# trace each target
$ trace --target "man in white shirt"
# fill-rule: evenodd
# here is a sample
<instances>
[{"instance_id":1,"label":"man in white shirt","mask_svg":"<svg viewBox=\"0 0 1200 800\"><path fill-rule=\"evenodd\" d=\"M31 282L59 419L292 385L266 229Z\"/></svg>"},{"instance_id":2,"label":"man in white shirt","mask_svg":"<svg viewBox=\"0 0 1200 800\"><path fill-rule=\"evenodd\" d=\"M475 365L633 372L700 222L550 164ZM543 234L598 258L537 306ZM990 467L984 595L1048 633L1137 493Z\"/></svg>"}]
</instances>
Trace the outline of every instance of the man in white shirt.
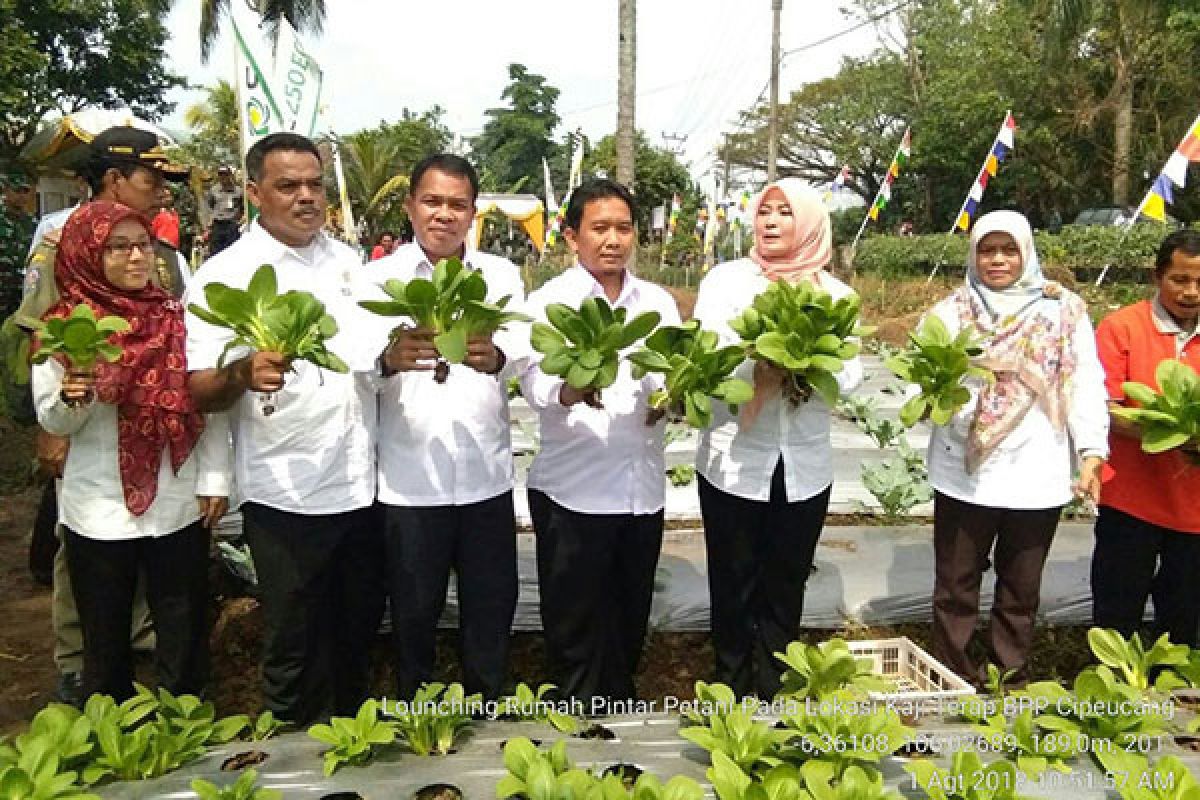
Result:
<instances>
[{"instance_id":1,"label":"man in white shirt","mask_svg":"<svg viewBox=\"0 0 1200 800\"><path fill-rule=\"evenodd\" d=\"M378 459L378 491L385 515L385 541L398 698L410 698L422 683L433 679L436 627L445 603L449 573L455 572L459 611L460 651L465 689L491 700L505 690L509 634L517 599L516 528L512 491L513 475L506 382L508 356L529 348L506 331L473 339L464 365L452 364L444 382L439 383L431 372L438 357L430 330L402 326L380 360L386 383L381 393ZM371 274L380 280L430 278L437 261L456 257L485 278L489 304L509 295L508 309L522 304L524 292L519 270L508 260L468 248L464 242L475 214L478 178L474 168L460 156L439 153L418 163L412 173L406 206L416 239L371 265ZM524 325L517 336L528 335Z\"/></svg>"},{"instance_id":2,"label":"man in white shirt","mask_svg":"<svg viewBox=\"0 0 1200 800\"><path fill-rule=\"evenodd\" d=\"M349 374L339 374L272 352L232 351L230 364L217 366L233 332L187 315L189 385L198 405L207 410L231 409L237 482L247 538L255 564L265 622L263 657L264 704L279 718L301 725L331 713L352 714L368 695L368 648L382 614L381 549L377 517L374 511L376 394L373 360L382 347L384 329L355 302L370 294L355 253L323 233L326 199L317 147L304 136L277 132L259 141L247 152L248 191L261 213L244 236L198 269L185 300L205 307L205 286L216 282L244 289L258 266L269 262L275 269L279 291L304 290L314 294L338 323L338 332L328 346L351 366Z\"/></svg>"},{"instance_id":3,"label":"man in white shirt","mask_svg":"<svg viewBox=\"0 0 1200 800\"><path fill-rule=\"evenodd\" d=\"M635 697L634 676L643 645L663 531L665 483L663 437L665 421L649 411L648 396L663 385L660 374L633 379L629 362L622 360L615 383L599 392L578 390L533 366L521 375L525 398L539 413L541 445L528 477L530 510L536 534L541 613L551 674L562 695L590 705L590 712L603 713L606 700L625 700ZM627 321L644 312L656 312L665 326L681 324L675 302L664 289L634 276L627 268L635 246L634 199L626 187L609 180L588 180L573 191L565 215L565 237L577 258L577 264L530 295L529 312L544 319L546 305L559 302L576 309L588 297L602 297L615 308L626 308Z\"/></svg>"}]
</instances>

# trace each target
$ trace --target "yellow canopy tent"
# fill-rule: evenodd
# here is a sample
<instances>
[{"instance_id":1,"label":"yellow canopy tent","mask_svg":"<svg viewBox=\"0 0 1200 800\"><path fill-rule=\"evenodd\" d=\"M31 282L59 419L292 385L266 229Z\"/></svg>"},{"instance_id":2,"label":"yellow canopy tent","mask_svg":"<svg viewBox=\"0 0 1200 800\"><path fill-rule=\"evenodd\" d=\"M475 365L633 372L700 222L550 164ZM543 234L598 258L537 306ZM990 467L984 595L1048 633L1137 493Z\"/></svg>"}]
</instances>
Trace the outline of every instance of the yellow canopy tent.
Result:
<instances>
[{"instance_id":1,"label":"yellow canopy tent","mask_svg":"<svg viewBox=\"0 0 1200 800\"><path fill-rule=\"evenodd\" d=\"M520 225L530 238L538 253L543 249L545 230L544 207L542 202L537 196L530 194L502 194L482 193L477 197L473 237L474 244L478 248L481 232L480 217L493 211L499 211Z\"/></svg>"}]
</instances>

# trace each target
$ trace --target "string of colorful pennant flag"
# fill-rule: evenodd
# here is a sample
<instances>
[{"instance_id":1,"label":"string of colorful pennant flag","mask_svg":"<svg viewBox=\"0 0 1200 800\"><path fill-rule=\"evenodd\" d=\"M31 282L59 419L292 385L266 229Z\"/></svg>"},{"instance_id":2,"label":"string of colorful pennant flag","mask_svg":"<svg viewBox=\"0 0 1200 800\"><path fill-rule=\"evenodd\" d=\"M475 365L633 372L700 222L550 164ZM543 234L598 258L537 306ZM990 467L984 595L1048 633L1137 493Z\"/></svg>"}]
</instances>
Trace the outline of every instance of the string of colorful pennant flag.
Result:
<instances>
[{"instance_id":1,"label":"string of colorful pennant flag","mask_svg":"<svg viewBox=\"0 0 1200 800\"><path fill-rule=\"evenodd\" d=\"M1164 166L1129 222L1131 226L1141 214L1160 222L1166 222L1166 206L1174 203L1174 190L1185 188L1189 163L1200 162L1200 116L1198 116Z\"/></svg>"},{"instance_id":2,"label":"string of colorful pennant flag","mask_svg":"<svg viewBox=\"0 0 1200 800\"><path fill-rule=\"evenodd\" d=\"M951 232L967 232L982 202L983 194L990 179L996 175L999 166L1014 148L1014 136L1016 129L1016 123L1011 111L1007 111L1004 121L981 168L973 185L956 216Z\"/></svg>"},{"instance_id":3,"label":"string of colorful pennant flag","mask_svg":"<svg viewBox=\"0 0 1200 800\"><path fill-rule=\"evenodd\" d=\"M896 152L890 164L886 175L852 243L852 247L856 246L869 222L877 220L881 211L885 208L890 200L892 191L892 185L911 156L911 128L906 128Z\"/></svg>"}]
</instances>

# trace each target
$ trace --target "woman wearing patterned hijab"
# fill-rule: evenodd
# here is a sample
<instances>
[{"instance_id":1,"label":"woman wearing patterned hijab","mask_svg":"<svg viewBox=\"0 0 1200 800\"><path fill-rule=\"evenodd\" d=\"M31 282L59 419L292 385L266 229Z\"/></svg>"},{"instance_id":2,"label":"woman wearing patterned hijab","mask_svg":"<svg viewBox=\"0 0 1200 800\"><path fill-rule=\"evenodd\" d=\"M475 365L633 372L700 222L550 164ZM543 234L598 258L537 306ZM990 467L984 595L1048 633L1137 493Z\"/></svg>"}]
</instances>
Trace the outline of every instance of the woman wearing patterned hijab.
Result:
<instances>
[{"instance_id":1,"label":"woman wearing patterned hijab","mask_svg":"<svg viewBox=\"0 0 1200 800\"><path fill-rule=\"evenodd\" d=\"M1101 466L1107 454L1108 421L1104 377L1085 303L1076 295L1043 278L1029 223L1021 213L1000 210L981 217L970 234L965 284L931 310L954 335L966 328L976 329L984 344L979 363L995 373L995 383L972 379L968 384L972 398L946 425L934 425L927 456L934 501L935 586L933 600L933 647L935 656L965 678L980 683L984 672L965 653L977 622L981 580L990 563L995 565L996 580L990 627L990 658L1003 670L1015 670L1017 682L1024 680L1040 593L1041 574L1062 509L1074 495L1097 500ZM1072 475L1078 465L1079 477L1073 488Z\"/></svg>"},{"instance_id":2,"label":"woman wearing patterned hijab","mask_svg":"<svg viewBox=\"0 0 1200 800\"><path fill-rule=\"evenodd\" d=\"M97 317L118 316L128 321L130 329L109 339L123 350L120 359L85 370L53 358L33 368L33 391L40 424L49 432L71 437L59 504L67 561L82 626L84 642L84 693L111 693L118 701L133 694L129 634L134 590L139 571L146 571L148 601L157 636L156 658L160 684L172 692L202 693L208 676L206 623L208 530L226 509L231 462L225 418L198 414L187 390L182 308L174 298L148 280L155 256L148 223L139 213L116 203L96 200L75 211L64 228L54 267L61 300L44 318L67 317L78 303L89 305Z\"/></svg>"},{"instance_id":3,"label":"woman wearing patterned hijab","mask_svg":"<svg viewBox=\"0 0 1200 800\"><path fill-rule=\"evenodd\" d=\"M764 699L775 696L783 667L773 656L798 636L806 584L829 502L833 475L829 406L816 394L795 406L782 396L785 373L761 362L745 361L735 374L754 383L755 396L736 417L721 403L713 403L713 427L703 432L697 455L700 500L707 548L716 680L729 684L740 696L755 694ZM755 244L749 257L717 265L701 283L694 316L727 345L741 341L729 326L773 281L811 282L837 300L853 291L826 270L833 254L829 214L818 192L797 179L784 179L765 188L752 204ZM853 358L836 377L842 392L852 390L863 377L860 362Z\"/></svg>"}]
</instances>

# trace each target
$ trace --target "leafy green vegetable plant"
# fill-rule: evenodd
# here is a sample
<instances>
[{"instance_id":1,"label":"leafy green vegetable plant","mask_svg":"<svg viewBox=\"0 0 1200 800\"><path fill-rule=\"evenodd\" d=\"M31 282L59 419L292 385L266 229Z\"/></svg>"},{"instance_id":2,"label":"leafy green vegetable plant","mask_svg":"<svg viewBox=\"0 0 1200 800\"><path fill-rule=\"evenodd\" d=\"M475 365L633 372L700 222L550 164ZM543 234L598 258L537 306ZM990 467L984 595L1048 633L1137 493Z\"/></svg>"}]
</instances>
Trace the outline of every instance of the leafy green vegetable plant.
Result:
<instances>
[{"instance_id":1,"label":"leafy green vegetable plant","mask_svg":"<svg viewBox=\"0 0 1200 800\"><path fill-rule=\"evenodd\" d=\"M814 698L821 699L843 689L852 689L864 694L870 691L884 691L895 688L890 680L872 673L873 665L870 659L855 656L844 639L834 638L814 646L797 640L789 644L784 653L775 653L775 658L787 667L781 678L782 685L776 697L794 699Z\"/></svg>"},{"instance_id":2,"label":"leafy green vegetable plant","mask_svg":"<svg viewBox=\"0 0 1200 800\"><path fill-rule=\"evenodd\" d=\"M547 750L541 751L527 737L515 737L504 743L503 760L508 773L497 784L496 797L502 800L512 797L532 798L536 795L547 796L547 789L555 788L558 778L575 768L567 755L565 740L560 740Z\"/></svg>"},{"instance_id":3,"label":"leafy green vegetable plant","mask_svg":"<svg viewBox=\"0 0 1200 800\"><path fill-rule=\"evenodd\" d=\"M1055 729L1056 722L1050 721L1050 728L1044 728L1034 717L1032 709L1022 709L1009 723L1002 713L996 712L974 727L989 745L989 749L1003 752L1014 761L1021 772L1035 780L1048 768L1064 773L1071 773L1071 761L1088 751L1088 744L1085 736L1077 730L1068 730Z\"/></svg>"},{"instance_id":4,"label":"leafy green vegetable plant","mask_svg":"<svg viewBox=\"0 0 1200 800\"><path fill-rule=\"evenodd\" d=\"M113 363L121 357L122 349L108 340L114 334L130 330L129 323L121 317L107 316L97 319L91 307L82 302L73 308L69 316L42 321L37 331L39 348L31 357L32 363L39 364L56 354L63 354L72 366L85 369L90 368L100 359Z\"/></svg>"},{"instance_id":5,"label":"leafy green vegetable plant","mask_svg":"<svg viewBox=\"0 0 1200 800\"><path fill-rule=\"evenodd\" d=\"M780 752L781 757L790 763L802 763L812 760L823 761L831 766L835 775L840 777L849 767L854 766L875 774L879 763L909 742L913 731L903 724L895 711L883 705L871 710L870 705L859 702L862 696L848 689L825 694L819 701L798 706L796 712L783 715L781 719L788 737L786 745Z\"/></svg>"},{"instance_id":6,"label":"leafy green vegetable plant","mask_svg":"<svg viewBox=\"0 0 1200 800\"><path fill-rule=\"evenodd\" d=\"M556 689L555 684L545 683L540 685L535 692L530 686L522 682L517 684L512 695L506 696L500 701L499 712L501 717L509 720L543 722L564 733L574 733L578 726L577 720L572 716L556 711L552 703L546 697Z\"/></svg>"},{"instance_id":7,"label":"leafy green vegetable plant","mask_svg":"<svg viewBox=\"0 0 1200 800\"><path fill-rule=\"evenodd\" d=\"M257 787L257 772L252 769L247 769L240 775L236 781L224 787L218 787L211 782L200 779L196 779L191 782L191 787L201 800L282 800L282 792L278 790Z\"/></svg>"},{"instance_id":8,"label":"leafy green vegetable plant","mask_svg":"<svg viewBox=\"0 0 1200 800\"><path fill-rule=\"evenodd\" d=\"M1189 649L1187 645L1170 643L1168 634L1162 634L1148 650L1144 646L1138 633L1134 633L1128 640L1115 630L1093 627L1088 632L1087 637L1092 652L1100 662L1115 670L1128 685L1144 693L1154 687L1151 680L1151 674L1158 670L1160 688L1168 689L1180 684L1173 672L1160 669L1166 667L1185 667L1189 661Z\"/></svg>"},{"instance_id":9,"label":"leafy green vegetable plant","mask_svg":"<svg viewBox=\"0 0 1200 800\"><path fill-rule=\"evenodd\" d=\"M695 781L684 776L675 776L663 784L653 773L643 772L631 788L627 788L620 777L614 774L599 776L575 766L567 755L565 741L559 741L546 751L540 751L528 738L513 738L504 747L504 762L508 773L497 783L495 795L500 800L516 797L528 800L703 800L703 791Z\"/></svg>"},{"instance_id":10,"label":"leafy green vegetable plant","mask_svg":"<svg viewBox=\"0 0 1200 800\"><path fill-rule=\"evenodd\" d=\"M254 721L249 730L249 738L253 741L263 741L273 736L285 727L285 723L276 719L271 711L267 710L262 712Z\"/></svg>"},{"instance_id":11,"label":"leafy green vegetable plant","mask_svg":"<svg viewBox=\"0 0 1200 800\"><path fill-rule=\"evenodd\" d=\"M27 732L18 736L13 745L0 745L0 797L4 800L91 800L96 796L87 793L78 785L79 775L68 766L91 749L86 724L79 726L74 722L63 727L57 720L66 720L65 713L54 720L44 718Z\"/></svg>"},{"instance_id":12,"label":"leafy green vegetable plant","mask_svg":"<svg viewBox=\"0 0 1200 800\"><path fill-rule=\"evenodd\" d=\"M1141 408L1122 408L1112 410L1115 416L1136 424L1141 428L1143 451L1155 454L1200 442L1200 378L1191 367L1177 360L1165 360L1158 365L1154 376L1162 392L1137 382L1126 382L1122 384L1123 391L1128 398L1138 403Z\"/></svg>"},{"instance_id":13,"label":"leafy green vegetable plant","mask_svg":"<svg viewBox=\"0 0 1200 800\"><path fill-rule=\"evenodd\" d=\"M347 365L335 354L328 350L325 343L337 333L337 323L317 298L309 292L293 290L279 295L275 269L269 264L263 264L255 272L245 290L230 287L217 281L206 285L204 291L207 309L192 302L187 309L204 322L233 331L235 335L225 347L218 362L222 365L231 350L248 346L251 350L277 352L288 358L305 360L319 367L341 373L349 371Z\"/></svg>"},{"instance_id":14,"label":"leafy green vegetable plant","mask_svg":"<svg viewBox=\"0 0 1200 800\"><path fill-rule=\"evenodd\" d=\"M526 314L505 310L512 296L505 296L494 304L486 303L487 286L482 273L468 269L459 258L441 259L433 269L432 279L416 278L406 282L391 278L381 286L391 301L363 301L358 304L371 312L384 316L409 318L416 326L434 333L433 343L443 360L436 366L434 378L440 383L448 378L448 363L462 363L466 357L469 337L492 334L510 322L532 320Z\"/></svg>"},{"instance_id":15,"label":"leafy green vegetable plant","mask_svg":"<svg viewBox=\"0 0 1200 800\"><path fill-rule=\"evenodd\" d=\"M433 754L444 755L450 752L459 733L471 725L470 709L480 707L481 696L476 694L467 697L461 684L453 683L448 686L437 682L432 682L423 685L415 694L411 703L397 706L394 724L396 733L406 741L412 751L418 755L425 756Z\"/></svg>"},{"instance_id":16,"label":"leafy green vegetable plant","mask_svg":"<svg viewBox=\"0 0 1200 800\"><path fill-rule=\"evenodd\" d=\"M681 326L663 326L646 338L643 348L630 355L629 359L634 366L633 377L640 378L647 373L654 372L666 375L665 389L655 392L650 399L651 408L679 412L696 428L708 428L712 419L711 399L722 400L735 412L738 405L749 401L753 395L753 387L746 381L732 377L732 373L745 359L745 350L737 345L718 347L719 339L717 333L701 330L699 320L692 320Z\"/></svg>"},{"instance_id":17,"label":"leafy green vegetable plant","mask_svg":"<svg viewBox=\"0 0 1200 800\"><path fill-rule=\"evenodd\" d=\"M672 486L677 487L684 487L690 485L695 479L696 473L696 469L693 465L687 464L677 464L666 468L665 473Z\"/></svg>"},{"instance_id":18,"label":"leafy green vegetable plant","mask_svg":"<svg viewBox=\"0 0 1200 800\"><path fill-rule=\"evenodd\" d=\"M326 776L332 775L342 765L363 766L373 757L375 746L391 744L395 739L395 727L393 723L379 720L379 703L372 699L367 699L353 718L332 717L329 724L316 724L308 729L309 736L331 746L323 755L323 769Z\"/></svg>"},{"instance_id":19,"label":"leafy green vegetable plant","mask_svg":"<svg viewBox=\"0 0 1200 800\"><path fill-rule=\"evenodd\" d=\"M755 299L752 305L730 323L732 329L748 344L748 353L751 358L769 363L790 373L790 379L783 384L784 395L794 406L806 401L814 391L832 408L837 406L839 391L835 377L845 362L857 356L860 346L856 339L870 333L875 329L859 325L860 298L854 293L835 301L826 293L806 282L793 285L785 281L776 281Z\"/></svg>"},{"instance_id":20,"label":"leafy green vegetable plant","mask_svg":"<svg viewBox=\"0 0 1200 800\"><path fill-rule=\"evenodd\" d=\"M779 749L789 736L786 732L773 729L768 723L753 719L753 708L744 706L736 706L728 709L722 708L709 714L706 724L696 724L679 730L681 736L710 752L710 756L718 752L726 756L740 768L752 774L780 763Z\"/></svg>"},{"instance_id":21,"label":"leafy green vegetable plant","mask_svg":"<svg viewBox=\"0 0 1200 800\"><path fill-rule=\"evenodd\" d=\"M934 314L929 314L918 329L909 334L909 348L885 360L885 366L899 378L920 388L920 393L907 401L900 410L900 420L906 427L912 427L926 415L937 425L946 425L957 410L970 400L970 392L962 383L969 378L978 378L992 382L995 378L990 370L971 362L983 353L978 333L972 328L965 328L953 337L941 319Z\"/></svg>"},{"instance_id":22,"label":"leafy green vegetable plant","mask_svg":"<svg viewBox=\"0 0 1200 800\"><path fill-rule=\"evenodd\" d=\"M690 724L705 726L709 725L709 720L713 715L722 714L743 704L730 687L722 683L707 683L703 681L696 681L694 688L695 702L684 711L683 719ZM757 701L749 700L752 705Z\"/></svg>"},{"instance_id":23,"label":"leafy green vegetable plant","mask_svg":"<svg viewBox=\"0 0 1200 800\"><path fill-rule=\"evenodd\" d=\"M545 374L563 377L568 385L580 391L603 390L616 380L621 352L649 335L659 323L661 317L656 311L645 312L628 321L626 308L613 309L602 297L588 297L577 311L564 304L550 304L544 309L548 323L534 322L530 341L533 348L544 355L540 367Z\"/></svg>"},{"instance_id":24,"label":"leafy green vegetable plant","mask_svg":"<svg viewBox=\"0 0 1200 800\"><path fill-rule=\"evenodd\" d=\"M1121 749L1097 753L1097 758L1110 776L1117 792L1123 800L1200 800L1200 787L1190 769L1177 757L1168 755L1161 758L1152 766L1146 756Z\"/></svg>"},{"instance_id":25,"label":"leafy green vegetable plant","mask_svg":"<svg viewBox=\"0 0 1200 800\"><path fill-rule=\"evenodd\" d=\"M897 455L878 463L873 464L864 462L860 468L860 477L864 487L875 499L883 513L884 519L891 523L899 520L920 504L930 502L934 496L929 482L924 454L911 447L905 438L901 438L896 444Z\"/></svg>"}]
</instances>

